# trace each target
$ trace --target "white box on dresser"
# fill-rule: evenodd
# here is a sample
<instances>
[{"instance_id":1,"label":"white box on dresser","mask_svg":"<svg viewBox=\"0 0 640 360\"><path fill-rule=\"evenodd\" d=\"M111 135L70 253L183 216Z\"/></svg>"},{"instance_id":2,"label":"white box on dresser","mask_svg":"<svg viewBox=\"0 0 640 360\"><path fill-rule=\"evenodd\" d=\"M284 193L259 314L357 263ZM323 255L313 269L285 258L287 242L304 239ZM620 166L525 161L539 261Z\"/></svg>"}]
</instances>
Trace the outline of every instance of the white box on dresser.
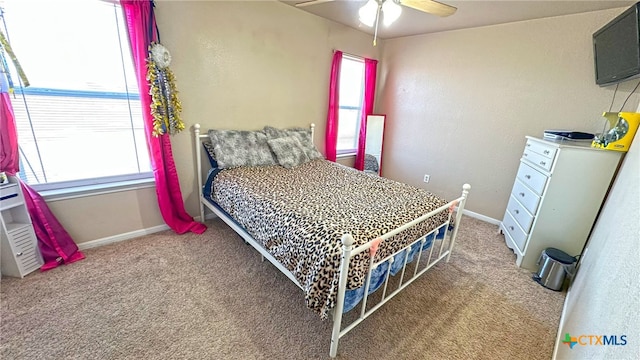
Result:
<instances>
[{"instance_id":1,"label":"white box on dresser","mask_svg":"<svg viewBox=\"0 0 640 360\"><path fill-rule=\"evenodd\" d=\"M16 179L10 177L10 183L0 185L0 267L2 275L17 277L21 278L34 271L40 268L43 263L42 257L38 248L37 240L20 186Z\"/></svg>"},{"instance_id":2,"label":"white box on dresser","mask_svg":"<svg viewBox=\"0 0 640 360\"><path fill-rule=\"evenodd\" d=\"M537 262L542 251L549 247L557 248L573 256L581 253L613 179L623 153L591 148L590 143L554 142L527 136L527 140L505 214L499 230L504 234L507 246L513 250L517 257L516 264L521 267L533 271L537 270Z\"/></svg>"}]
</instances>

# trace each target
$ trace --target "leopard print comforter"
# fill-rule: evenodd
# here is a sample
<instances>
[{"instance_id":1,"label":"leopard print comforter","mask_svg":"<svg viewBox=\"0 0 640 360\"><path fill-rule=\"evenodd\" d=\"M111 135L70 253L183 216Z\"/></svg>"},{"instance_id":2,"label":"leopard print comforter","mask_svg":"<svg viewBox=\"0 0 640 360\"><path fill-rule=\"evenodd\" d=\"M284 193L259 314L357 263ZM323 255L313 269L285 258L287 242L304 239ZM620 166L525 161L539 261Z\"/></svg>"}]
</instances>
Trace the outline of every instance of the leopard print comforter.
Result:
<instances>
[{"instance_id":1,"label":"leopard print comforter","mask_svg":"<svg viewBox=\"0 0 640 360\"><path fill-rule=\"evenodd\" d=\"M305 291L306 305L319 314L322 319L327 319L328 311L335 306L338 286L342 235L348 232L352 235L357 245L361 245L445 204L447 202L424 190L366 173L321 159L317 159L291 169L278 166L246 167L222 170L213 181L212 199L238 222L282 264L292 272ZM376 260L386 257L446 221L448 215L446 211L381 243ZM348 279L348 289L355 289L363 285L368 267L369 253L365 251L352 258Z\"/></svg>"}]
</instances>

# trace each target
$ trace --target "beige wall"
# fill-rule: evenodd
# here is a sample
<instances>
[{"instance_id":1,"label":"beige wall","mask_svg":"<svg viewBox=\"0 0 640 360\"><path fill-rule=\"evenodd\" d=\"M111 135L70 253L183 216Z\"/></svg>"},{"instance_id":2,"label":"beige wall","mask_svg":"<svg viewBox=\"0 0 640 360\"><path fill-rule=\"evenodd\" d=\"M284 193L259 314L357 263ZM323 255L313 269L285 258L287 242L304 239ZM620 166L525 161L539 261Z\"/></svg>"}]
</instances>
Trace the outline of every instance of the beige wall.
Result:
<instances>
[{"instance_id":1,"label":"beige wall","mask_svg":"<svg viewBox=\"0 0 640 360\"><path fill-rule=\"evenodd\" d=\"M156 16L163 44L172 52L173 59L171 67L175 74L183 108L182 118L189 130L172 137L173 151L187 210L191 215L198 216L197 194L192 146L191 126L199 122L205 131L209 128L259 129L266 125L281 127L317 125L316 142L323 145L330 65L334 49L358 55L379 59L380 48L371 46L371 36L342 25L312 15L276 1L156 1ZM80 243L163 224L155 198L155 190L151 188L90 197L50 202L51 207L76 242ZM353 159L344 159L344 163L350 163Z\"/></svg>"},{"instance_id":2,"label":"beige wall","mask_svg":"<svg viewBox=\"0 0 640 360\"><path fill-rule=\"evenodd\" d=\"M322 145L325 129L329 74L334 49L377 59L379 49L371 46L371 37L353 29L312 15L276 1L235 1L187 2L159 1L156 14L162 41L173 53L172 68L176 76L183 106L183 118L187 127L199 122L203 129L259 129L267 125L280 127L316 125L316 142ZM197 214L197 196L193 165L191 132L185 131L172 139L173 147L183 195L187 200L187 211Z\"/></svg>"},{"instance_id":3,"label":"beige wall","mask_svg":"<svg viewBox=\"0 0 640 360\"><path fill-rule=\"evenodd\" d=\"M49 207L77 244L89 241L106 238L143 229L150 228L164 224L158 208L155 187L148 187L143 189L111 193L71 199L54 201L48 201Z\"/></svg>"},{"instance_id":4,"label":"beige wall","mask_svg":"<svg viewBox=\"0 0 640 360\"><path fill-rule=\"evenodd\" d=\"M560 340L556 345L556 359L638 359L640 355L640 347L637 342L640 337L640 241L640 135L636 134L635 140L624 160L616 180L590 238L575 279L565 302L564 320L559 329ZM566 333L573 337L584 335L616 335L619 341L621 335L626 335L628 343L624 346L583 346L577 345L572 349L561 343Z\"/></svg>"},{"instance_id":5,"label":"beige wall","mask_svg":"<svg viewBox=\"0 0 640 360\"><path fill-rule=\"evenodd\" d=\"M323 144L329 70L333 48L381 60L376 112L388 114L384 160L385 176L428 189L448 197L458 196L462 183L469 182L473 187L467 209L498 219L502 217L524 142L524 135L539 134L546 128L569 128L598 132L603 124L599 114L608 108L614 87L600 88L594 85L590 34L619 13L620 9L383 41L375 48L371 46L371 36L304 12L276 1L158 1L156 11L162 42L172 51L174 71L183 107L183 118L188 128L200 122L203 129L216 128L257 129L267 124L283 127L317 124L316 142ZM52 207L75 240L79 243L163 224L157 208L153 188L85 198L52 202ZM197 216L197 195L194 176L191 131L186 131L171 138L187 212ZM623 83L613 107L618 109L633 84ZM639 100L634 95L626 107L634 109ZM421 182L423 174L431 174L431 181L428 185ZM340 161L349 165L353 158ZM96 222L96 214L104 219Z\"/></svg>"},{"instance_id":6,"label":"beige wall","mask_svg":"<svg viewBox=\"0 0 640 360\"><path fill-rule=\"evenodd\" d=\"M601 88L594 84L594 76L591 34L625 9L615 9L588 13L396 39L385 41L376 111L388 114L383 163L384 176L428 189L433 192L451 198L459 195L463 182L473 185L466 209L497 219L502 219L525 142L524 135L542 136L543 129L571 129L601 133L604 121L600 114L609 108L615 86ZM613 108L618 110L635 82L622 83ZM639 99L634 95L625 107L627 111L635 111ZM429 185L422 182L424 173L432 176Z\"/></svg>"}]
</instances>

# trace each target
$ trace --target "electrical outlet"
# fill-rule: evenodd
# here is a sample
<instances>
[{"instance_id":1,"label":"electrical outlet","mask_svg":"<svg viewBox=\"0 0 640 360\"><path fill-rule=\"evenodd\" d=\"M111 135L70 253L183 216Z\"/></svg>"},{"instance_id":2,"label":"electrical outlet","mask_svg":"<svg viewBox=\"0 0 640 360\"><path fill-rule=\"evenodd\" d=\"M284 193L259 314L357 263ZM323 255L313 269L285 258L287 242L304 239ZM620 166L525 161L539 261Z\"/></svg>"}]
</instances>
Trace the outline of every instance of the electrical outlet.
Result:
<instances>
[{"instance_id":1,"label":"electrical outlet","mask_svg":"<svg viewBox=\"0 0 640 360\"><path fill-rule=\"evenodd\" d=\"M423 181L426 183L429 183L430 179L430 175L426 175L425 173Z\"/></svg>"}]
</instances>

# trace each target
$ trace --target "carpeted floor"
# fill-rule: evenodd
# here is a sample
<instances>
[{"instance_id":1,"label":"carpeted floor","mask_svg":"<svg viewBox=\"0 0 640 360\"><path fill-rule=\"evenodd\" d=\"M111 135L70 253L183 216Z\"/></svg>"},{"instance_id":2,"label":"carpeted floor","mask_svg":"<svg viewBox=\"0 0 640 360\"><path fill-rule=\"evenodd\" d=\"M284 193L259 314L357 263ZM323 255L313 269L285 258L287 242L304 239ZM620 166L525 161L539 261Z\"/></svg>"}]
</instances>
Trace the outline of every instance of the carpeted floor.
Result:
<instances>
[{"instance_id":1,"label":"carpeted floor","mask_svg":"<svg viewBox=\"0 0 640 360\"><path fill-rule=\"evenodd\" d=\"M329 353L331 321L322 321L305 306L301 290L251 248L220 220L212 220L204 236L191 234L178 236L169 231L85 251L88 259L44 273L34 273L24 279L2 278L0 292L0 358L8 359L327 359ZM516 268L514 254L506 247L495 226L465 216L451 263L436 266L341 340L338 359L550 359L565 294L544 289L531 280L529 272Z\"/></svg>"}]
</instances>

